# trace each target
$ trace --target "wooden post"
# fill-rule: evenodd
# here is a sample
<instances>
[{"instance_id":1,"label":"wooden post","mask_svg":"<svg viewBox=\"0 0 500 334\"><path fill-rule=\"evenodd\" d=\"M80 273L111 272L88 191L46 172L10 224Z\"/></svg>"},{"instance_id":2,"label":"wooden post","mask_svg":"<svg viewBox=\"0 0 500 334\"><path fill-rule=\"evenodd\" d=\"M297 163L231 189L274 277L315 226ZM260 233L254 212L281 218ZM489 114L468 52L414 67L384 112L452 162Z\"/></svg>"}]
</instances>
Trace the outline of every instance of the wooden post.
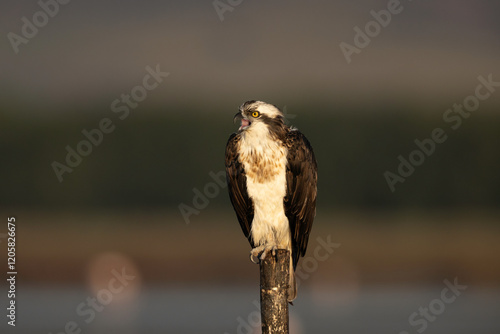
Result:
<instances>
[{"instance_id":1,"label":"wooden post","mask_svg":"<svg viewBox=\"0 0 500 334\"><path fill-rule=\"evenodd\" d=\"M275 257L270 252L260 264L260 289L261 311L262 334L289 334L289 316L287 296L288 294L290 255L289 251L282 249L278 249Z\"/></svg>"}]
</instances>

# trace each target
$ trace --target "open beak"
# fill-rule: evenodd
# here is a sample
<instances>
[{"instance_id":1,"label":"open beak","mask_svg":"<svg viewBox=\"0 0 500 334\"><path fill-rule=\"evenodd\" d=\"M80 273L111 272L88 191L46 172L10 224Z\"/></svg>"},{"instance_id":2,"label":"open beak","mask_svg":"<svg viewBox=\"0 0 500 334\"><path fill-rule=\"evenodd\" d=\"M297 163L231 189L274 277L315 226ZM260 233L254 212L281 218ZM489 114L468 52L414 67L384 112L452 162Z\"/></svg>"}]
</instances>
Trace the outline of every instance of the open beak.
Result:
<instances>
[{"instance_id":1,"label":"open beak","mask_svg":"<svg viewBox=\"0 0 500 334\"><path fill-rule=\"evenodd\" d=\"M250 126L251 122L243 116L241 112L236 113L233 119L233 122L240 121L241 123L241 124L238 130L243 130Z\"/></svg>"}]
</instances>

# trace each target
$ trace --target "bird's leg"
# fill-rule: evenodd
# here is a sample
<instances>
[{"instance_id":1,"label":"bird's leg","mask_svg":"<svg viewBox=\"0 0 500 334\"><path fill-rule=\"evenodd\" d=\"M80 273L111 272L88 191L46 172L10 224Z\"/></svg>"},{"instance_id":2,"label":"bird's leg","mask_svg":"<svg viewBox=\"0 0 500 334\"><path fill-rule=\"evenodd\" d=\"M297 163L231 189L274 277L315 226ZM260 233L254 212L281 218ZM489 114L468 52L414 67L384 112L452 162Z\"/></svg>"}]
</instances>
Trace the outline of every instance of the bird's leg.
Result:
<instances>
[{"instance_id":1,"label":"bird's leg","mask_svg":"<svg viewBox=\"0 0 500 334\"><path fill-rule=\"evenodd\" d=\"M264 260L268 253L271 251L273 256L276 256L277 244L273 243L269 243L267 244L261 245L252 249L250 253L250 258L252 262L257 264L261 261L259 260Z\"/></svg>"},{"instance_id":2,"label":"bird's leg","mask_svg":"<svg viewBox=\"0 0 500 334\"><path fill-rule=\"evenodd\" d=\"M277 244L273 243L271 244L266 244L261 256L261 260L264 260L269 251L271 251L273 256L277 255L276 254L276 250L279 248L277 248Z\"/></svg>"},{"instance_id":3,"label":"bird's leg","mask_svg":"<svg viewBox=\"0 0 500 334\"><path fill-rule=\"evenodd\" d=\"M259 258L259 254L264 250L265 246L263 245L256 247L251 250L250 253L250 259L253 263L258 264L259 264L260 260Z\"/></svg>"}]
</instances>

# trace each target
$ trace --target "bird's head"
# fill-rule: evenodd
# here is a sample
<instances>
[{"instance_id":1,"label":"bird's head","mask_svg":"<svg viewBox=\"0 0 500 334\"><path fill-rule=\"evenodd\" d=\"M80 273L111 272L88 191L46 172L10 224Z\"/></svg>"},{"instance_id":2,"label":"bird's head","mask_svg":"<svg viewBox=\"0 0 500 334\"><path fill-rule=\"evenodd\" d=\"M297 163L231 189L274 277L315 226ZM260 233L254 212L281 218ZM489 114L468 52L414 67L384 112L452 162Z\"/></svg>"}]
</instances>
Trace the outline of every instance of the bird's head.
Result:
<instances>
[{"instance_id":1,"label":"bird's head","mask_svg":"<svg viewBox=\"0 0 500 334\"><path fill-rule=\"evenodd\" d=\"M285 126L283 120L284 114L276 106L260 101L251 100L244 103L239 107L239 112L234 117L234 121L240 121L241 123L238 131L246 131L262 129L266 129L273 133L281 132Z\"/></svg>"}]
</instances>

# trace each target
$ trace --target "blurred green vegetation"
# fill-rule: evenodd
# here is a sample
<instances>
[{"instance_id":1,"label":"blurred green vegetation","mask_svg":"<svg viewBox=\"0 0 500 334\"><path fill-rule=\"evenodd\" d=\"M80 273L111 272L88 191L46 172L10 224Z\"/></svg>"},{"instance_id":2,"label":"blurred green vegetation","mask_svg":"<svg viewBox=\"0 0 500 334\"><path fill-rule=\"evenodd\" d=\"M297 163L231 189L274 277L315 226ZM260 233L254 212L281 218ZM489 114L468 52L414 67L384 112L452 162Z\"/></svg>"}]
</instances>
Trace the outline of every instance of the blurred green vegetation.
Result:
<instances>
[{"instance_id":1,"label":"blurred green vegetation","mask_svg":"<svg viewBox=\"0 0 500 334\"><path fill-rule=\"evenodd\" d=\"M110 111L72 113L68 116L59 115L55 118L21 119L12 114L2 116L0 120L0 139L2 187L0 202L5 207L59 208L152 207L176 208L180 203L191 205L194 196L193 188L201 189L212 180L208 173L224 170L224 151L227 137L238 128L232 121L233 112L223 113L208 109L201 110L180 107L174 112L144 108L139 111L132 111L128 118L121 120ZM500 179L497 175L500 164L500 116L495 112L496 108L483 106L464 121L460 128L454 130L442 118L445 108L433 112L414 110L408 105L395 106L390 110L380 107L369 107L362 110L352 110L336 105L300 106L288 107L291 116L290 123L299 128L309 139L314 147L319 166L319 206L331 208L444 208L469 206L496 210L500 202ZM436 151L424 161L404 183L397 183L392 193L383 174L386 170L397 174L399 154L406 158L416 147L414 140L429 138L432 130L438 127L442 128L449 137L443 144L436 144ZM102 142L70 173L65 173L63 182L59 182L51 165L55 160L65 165L66 145L76 149L77 144L85 138L80 131L97 128L100 120L109 117L116 127L112 133L104 135ZM210 200L210 205L220 206L229 204L225 189L221 189L221 194Z\"/></svg>"}]
</instances>

